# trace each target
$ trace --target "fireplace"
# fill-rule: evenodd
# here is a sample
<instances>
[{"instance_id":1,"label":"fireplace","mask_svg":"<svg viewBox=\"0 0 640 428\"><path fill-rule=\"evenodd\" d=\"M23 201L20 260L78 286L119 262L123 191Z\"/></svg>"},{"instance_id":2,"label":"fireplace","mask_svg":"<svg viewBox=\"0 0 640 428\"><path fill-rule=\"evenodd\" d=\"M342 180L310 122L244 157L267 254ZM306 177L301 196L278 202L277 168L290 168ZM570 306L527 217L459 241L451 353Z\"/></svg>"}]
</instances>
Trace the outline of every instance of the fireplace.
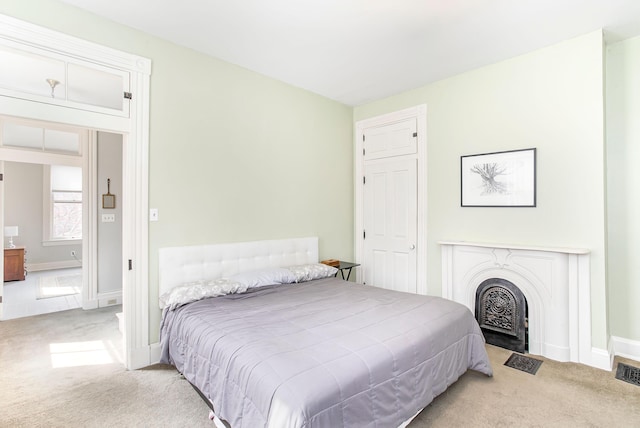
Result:
<instances>
[{"instance_id":1,"label":"fireplace","mask_svg":"<svg viewBox=\"0 0 640 428\"><path fill-rule=\"evenodd\" d=\"M475 315L487 343L521 353L525 353L528 349L528 335L527 327L528 309L525 296L514 284L507 280L500 278L492 278L484 281L477 287L475 303Z\"/></svg>"},{"instance_id":2,"label":"fireplace","mask_svg":"<svg viewBox=\"0 0 640 428\"><path fill-rule=\"evenodd\" d=\"M553 360L578 362L607 370L611 370L613 359L607 349L593 348L591 338L591 304L605 305L607 301L592 301L590 281L590 252L583 249L532 247L503 244L494 244L442 241L442 297L464 304L474 314L476 310L476 294L481 283L491 286L511 284L522 294L526 309L518 315L524 314L525 350L532 354L544 356ZM521 335L521 330L514 334L501 331L495 324L504 320L495 318L486 322L483 331L514 337ZM491 294L497 304L502 304L501 299L517 299L511 287L507 286ZM514 322L517 318L508 318Z\"/></svg>"}]
</instances>

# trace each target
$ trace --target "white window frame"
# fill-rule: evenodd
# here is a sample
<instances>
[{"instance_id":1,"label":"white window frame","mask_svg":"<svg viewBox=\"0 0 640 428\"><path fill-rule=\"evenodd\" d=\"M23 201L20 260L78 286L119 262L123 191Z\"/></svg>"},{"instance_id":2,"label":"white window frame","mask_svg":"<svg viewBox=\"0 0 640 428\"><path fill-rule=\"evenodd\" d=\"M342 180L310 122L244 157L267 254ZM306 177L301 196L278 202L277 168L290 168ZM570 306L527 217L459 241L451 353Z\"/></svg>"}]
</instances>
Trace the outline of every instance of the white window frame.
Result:
<instances>
[{"instance_id":1,"label":"white window frame","mask_svg":"<svg viewBox=\"0 0 640 428\"><path fill-rule=\"evenodd\" d=\"M51 185L51 176L50 165L43 165L43 228L42 245L46 247L51 246L74 245L82 244L82 237L75 239L52 239L51 235L52 223L53 199ZM83 211L83 215L85 215L84 210Z\"/></svg>"},{"instance_id":2,"label":"white window frame","mask_svg":"<svg viewBox=\"0 0 640 428\"><path fill-rule=\"evenodd\" d=\"M50 246L77 245L82 243L82 236L75 238L56 238L52 237L53 223L53 209L55 201L52 194L56 191L68 191L70 190L58 189L53 189L51 183L51 165L43 165L43 230L42 245L46 247ZM83 201L82 201L78 202L83 206L82 215L85 216L86 214L84 207ZM83 190L83 199L84 201L84 188ZM86 233L84 229L82 233Z\"/></svg>"}]
</instances>

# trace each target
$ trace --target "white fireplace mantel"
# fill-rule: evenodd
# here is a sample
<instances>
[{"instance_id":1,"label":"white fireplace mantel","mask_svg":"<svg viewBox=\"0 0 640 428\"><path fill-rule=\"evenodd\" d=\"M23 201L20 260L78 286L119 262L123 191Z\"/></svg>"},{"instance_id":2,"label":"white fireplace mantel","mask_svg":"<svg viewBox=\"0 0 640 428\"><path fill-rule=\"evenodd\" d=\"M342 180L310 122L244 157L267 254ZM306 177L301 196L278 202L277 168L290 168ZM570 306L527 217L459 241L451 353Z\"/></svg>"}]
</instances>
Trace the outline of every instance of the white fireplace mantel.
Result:
<instances>
[{"instance_id":1,"label":"white fireplace mantel","mask_svg":"<svg viewBox=\"0 0 640 428\"><path fill-rule=\"evenodd\" d=\"M440 241L442 252L442 296L465 305L475 314L476 289L485 280L495 278L506 279L518 287L526 297L528 309L529 352L555 360L578 362L607 370L611 369L612 359L607 350L592 349L591 339L590 251L586 249L541 247L505 244L465 242L461 241Z\"/></svg>"},{"instance_id":2,"label":"white fireplace mantel","mask_svg":"<svg viewBox=\"0 0 640 428\"><path fill-rule=\"evenodd\" d=\"M571 254L589 254L591 250L579 248L549 247L509 244L485 243L458 241L439 241L440 246L442 245L478 247L489 248L497 248L519 250L525 250Z\"/></svg>"}]
</instances>

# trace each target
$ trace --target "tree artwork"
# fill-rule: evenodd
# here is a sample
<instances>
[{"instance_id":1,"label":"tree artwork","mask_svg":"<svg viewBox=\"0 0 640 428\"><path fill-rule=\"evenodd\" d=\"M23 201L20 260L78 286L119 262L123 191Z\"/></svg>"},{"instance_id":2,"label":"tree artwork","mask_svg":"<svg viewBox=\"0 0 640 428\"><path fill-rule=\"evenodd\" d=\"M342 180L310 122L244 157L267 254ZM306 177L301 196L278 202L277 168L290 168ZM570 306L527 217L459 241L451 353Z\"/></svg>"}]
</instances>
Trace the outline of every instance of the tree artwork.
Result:
<instances>
[{"instance_id":1,"label":"tree artwork","mask_svg":"<svg viewBox=\"0 0 640 428\"><path fill-rule=\"evenodd\" d=\"M536 148L531 149L515 150L463 156L460 157L461 193L461 206L466 207L536 207Z\"/></svg>"},{"instance_id":2,"label":"tree artwork","mask_svg":"<svg viewBox=\"0 0 640 428\"><path fill-rule=\"evenodd\" d=\"M506 174L507 168L496 162L497 163L492 163L474 164L472 168L470 169L472 173L478 174L482 180L483 195L494 194L494 193L505 194L509 192L506 184L495 179L499 176Z\"/></svg>"}]
</instances>

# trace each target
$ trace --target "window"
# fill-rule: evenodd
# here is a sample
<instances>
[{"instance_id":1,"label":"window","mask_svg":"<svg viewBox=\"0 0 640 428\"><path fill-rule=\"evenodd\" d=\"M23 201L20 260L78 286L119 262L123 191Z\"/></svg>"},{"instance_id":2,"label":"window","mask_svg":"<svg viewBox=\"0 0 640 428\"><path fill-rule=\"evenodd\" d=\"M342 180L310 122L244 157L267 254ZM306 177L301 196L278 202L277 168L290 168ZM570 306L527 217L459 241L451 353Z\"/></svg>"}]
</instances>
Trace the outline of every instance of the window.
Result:
<instances>
[{"instance_id":1,"label":"window","mask_svg":"<svg viewBox=\"0 0 640 428\"><path fill-rule=\"evenodd\" d=\"M44 240L49 243L62 242L82 239L82 171L80 167L53 165L45 169L45 190L49 193L45 197L48 206L45 212L49 213L48 221L45 221L45 233Z\"/></svg>"},{"instance_id":2,"label":"window","mask_svg":"<svg viewBox=\"0 0 640 428\"><path fill-rule=\"evenodd\" d=\"M41 151L49 153L72 154L78 155L82 154L80 148L83 135L81 130L68 130L52 129L20 123L16 123L5 121L2 127L2 146L31 150Z\"/></svg>"},{"instance_id":3,"label":"window","mask_svg":"<svg viewBox=\"0 0 640 428\"><path fill-rule=\"evenodd\" d=\"M82 239L82 191L68 191L52 190L52 218L51 239L55 240L62 239Z\"/></svg>"},{"instance_id":4,"label":"window","mask_svg":"<svg viewBox=\"0 0 640 428\"><path fill-rule=\"evenodd\" d=\"M130 71L104 66L77 58L64 57L50 51L31 46L10 46L0 38L0 70L0 92L4 95L85 110L94 111L128 117L129 111Z\"/></svg>"}]
</instances>

